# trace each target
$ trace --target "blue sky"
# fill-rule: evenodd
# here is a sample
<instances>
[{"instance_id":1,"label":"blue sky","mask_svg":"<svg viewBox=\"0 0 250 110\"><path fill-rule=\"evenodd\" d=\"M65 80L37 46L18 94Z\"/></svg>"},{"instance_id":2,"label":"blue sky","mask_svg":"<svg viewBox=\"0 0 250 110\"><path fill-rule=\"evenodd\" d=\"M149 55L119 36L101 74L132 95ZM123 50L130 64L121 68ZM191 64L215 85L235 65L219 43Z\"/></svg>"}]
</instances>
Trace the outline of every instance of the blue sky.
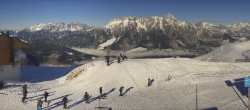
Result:
<instances>
[{"instance_id":1,"label":"blue sky","mask_svg":"<svg viewBox=\"0 0 250 110\"><path fill-rule=\"evenodd\" d=\"M30 26L40 23L59 22L71 23L72 22L78 22L87 24L91 26L103 26L107 24L111 20L118 17L123 16L152 17L150 16L162 16L166 15L170 13L180 20L185 21L192 23L203 21L207 21L216 24L228 24L236 22L250 22L250 0L1 0L0 5L0 29L23 29Z\"/></svg>"}]
</instances>

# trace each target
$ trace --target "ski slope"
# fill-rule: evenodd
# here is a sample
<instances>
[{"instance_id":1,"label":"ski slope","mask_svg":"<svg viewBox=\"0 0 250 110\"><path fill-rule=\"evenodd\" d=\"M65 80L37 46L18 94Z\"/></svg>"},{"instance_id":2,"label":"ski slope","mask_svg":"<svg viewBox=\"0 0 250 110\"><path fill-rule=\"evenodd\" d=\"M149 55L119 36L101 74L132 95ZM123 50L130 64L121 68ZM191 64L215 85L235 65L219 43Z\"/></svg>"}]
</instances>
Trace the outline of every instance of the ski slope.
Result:
<instances>
[{"instance_id":1,"label":"ski slope","mask_svg":"<svg viewBox=\"0 0 250 110\"><path fill-rule=\"evenodd\" d=\"M35 110L36 108L35 100L43 96L43 91L48 89L51 95L47 99L52 101L49 106L44 104L43 106L45 110L61 110L62 106L60 103L64 95L69 95L68 98L70 101L68 104L68 109L75 110L94 110L94 108L99 106L106 107L113 110L184 110L205 109L239 110L245 110L247 102L246 91L247 89L243 87L243 83L240 79L249 75L250 67L249 69L250 63L230 63L208 62L204 62L192 59L182 58L167 58L163 59L129 59L118 64L115 60L109 67L104 61L94 61L78 67L73 70L64 76L64 75L57 79L44 81L33 83L28 83L28 103L25 105L20 101L22 96L21 94L21 85L24 83L18 83L11 87L0 90L0 98L1 96L0 105L1 110L28 110ZM89 105L81 101L85 92L88 92L92 97ZM99 92L99 87L103 87L103 93L107 94L107 99L98 100ZM154 78L153 86L147 87L147 78ZM119 89L121 86L125 87L123 92L125 92L124 96L119 96ZM77 74L77 76L70 80L65 79L73 74ZM231 88L225 81L228 81L234 84ZM39 70L40 67L26 67L29 68L34 68ZM49 73L44 75L50 77ZM42 75L42 73L37 73Z\"/></svg>"},{"instance_id":2,"label":"ski slope","mask_svg":"<svg viewBox=\"0 0 250 110\"><path fill-rule=\"evenodd\" d=\"M216 61L231 62L235 62L235 59L244 59L246 58L242 55L246 54L244 53L250 50L250 41L246 41L244 42L238 42L234 43L226 44L218 48L214 49L214 51L210 52L207 54L196 58L196 59L206 61ZM246 55L250 57L250 55L248 54Z\"/></svg>"},{"instance_id":3,"label":"ski slope","mask_svg":"<svg viewBox=\"0 0 250 110\"><path fill-rule=\"evenodd\" d=\"M103 43L99 45L98 49L104 49L106 47L111 45L117 40L115 36L114 38L112 38Z\"/></svg>"}]
</instances>

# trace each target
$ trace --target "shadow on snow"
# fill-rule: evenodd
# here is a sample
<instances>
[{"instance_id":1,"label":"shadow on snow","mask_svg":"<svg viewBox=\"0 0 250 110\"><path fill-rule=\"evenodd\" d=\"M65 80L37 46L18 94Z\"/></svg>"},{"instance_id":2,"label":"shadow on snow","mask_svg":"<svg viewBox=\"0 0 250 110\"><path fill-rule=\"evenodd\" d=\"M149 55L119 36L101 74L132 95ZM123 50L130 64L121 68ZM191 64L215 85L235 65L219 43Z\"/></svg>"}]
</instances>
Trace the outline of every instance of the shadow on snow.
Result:
<instances>
[{"instance_id":1,"label":"shadow on snow","mask_svg":"<svg viewBox=\"0 0 250 110\"><path fill-rule=\"evenodd\" d=\"M34 83L45 81L48 81L56 79L64 76L77 67L81 65L76 65L78 66L62 67L53 67L37 66L22 66L21 71L21 80L24 81Z\"/></svg>"}]
</instances>

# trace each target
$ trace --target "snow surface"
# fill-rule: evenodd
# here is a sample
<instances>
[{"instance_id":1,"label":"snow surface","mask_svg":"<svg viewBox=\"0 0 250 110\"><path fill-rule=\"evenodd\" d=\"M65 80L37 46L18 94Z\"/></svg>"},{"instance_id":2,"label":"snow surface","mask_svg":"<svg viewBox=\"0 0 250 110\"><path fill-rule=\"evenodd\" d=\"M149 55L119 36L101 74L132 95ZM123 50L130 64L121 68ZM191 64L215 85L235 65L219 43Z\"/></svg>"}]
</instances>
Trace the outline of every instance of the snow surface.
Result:
<instances>
[{"instance_id":1,"label":"snow surface","mask_svg":"<svg viewBox=\"0 0 250 110\"><path fill-rule=\"evenodd\" d=\"M250 41L247 41L243 42L238 42L234 43L226 44L218 48L217 48L211 52L210 52L207 54L200 57L197 57L196 59L208 61L216 61L231 62L235 62L235 59L245 59L242 54L247 51L250 50Z\"/></svg>"},{"instance_id":2,"label":"snow surface","mask_svg":"<svg viewBox=\"0 0 250 110\"><path fill-rule=\"evenodd\" d=\"M99 45L98 49L103 49L108 46L112 45L116 40L116 37L112 38L103 43Z\"/></svg>"},{"instance_id":3,"label":"snow surface","mask_svg":"<svg viewBox=\"0 0 250 110\"><path fill-rule=\"evenodd\" d=\"M120 54L118 53L123 53L127 56L131 58L138 57L157 57L157 56L161 57L166 56L164 57L175 56L192 56L193 54L194 53L187 51L189 50L181 50L165 49L158 49L148 50L145 48L139 47L123 52L125 51L117 51L109 50L109 55L112 56L117 56ZM97 56L103 56L107 55L107 50L94 49L84 48L71 48L73 49L80 52L87 54L89 54Z\"/></svg>"},{"instance_id":4,"label":"snow surface","mask_svg":"<svg viewBox=\"0 0 250 110\"><path fill-rule=\"evenodd\" d=\"M147 48L139 47L137 48L131 49L126 52L126 53L130 53L143 52L147 51Z\"/></svg>"},{"instance_id":5,"label":"snow surface","mask_svg":"<svg viewBox=\"0 0 250 110\"><path fill-rule=\"evenodd\" d=\"M61 110L62 106L60 103L64 95L69 95L68 98L70 100L68 104L69 109L76 110L92 110L99 105L103 107L109 107L115 110L188 110L199 109L215 108L225 110L241 110L246 109L247 99L246 95L247 89L242 86L244 85L242 78L249 76L250 67L250 63L230 63L208 62L204 62L196 60L184 58L167 58L165 59L129 59L118 64L115 60L110 66L106 66L105 61L95 61L79 67L70 72L81 72L78 76L71 80L65 80L67 75L58 79L33 83L28 83L28 103L25 105L20 101L22 96L20 96L22 83L17 83L16 86L10 86L0 91L0 106L1 110L28 110L32 110L36 109L35 100L43 96L43 91L47 89L50 93L48 99L52 101L49 106L44 104L43 106L45 110ZM92 97L89 105L81 101L84 93L87 91ZM108 99L101 99L100 102L97 98L99 95L99 87L103 86L103 93L106 93ZM43 73L36 73L41 78L53 76L51 70ZM148 78L155 78L151 87L146 87ZM122 86L126 87L124 88L125 96L119 96L119 88ZM41 70L48 70L40 67L24 67L27 68L32 68L36 70L29 70L29 72ZM225 82L232 82L233 86L231 87ZM31 80L34 78L28 78ZM166 81L171 78L171 80Z\"/></svg>"}]
</instances>

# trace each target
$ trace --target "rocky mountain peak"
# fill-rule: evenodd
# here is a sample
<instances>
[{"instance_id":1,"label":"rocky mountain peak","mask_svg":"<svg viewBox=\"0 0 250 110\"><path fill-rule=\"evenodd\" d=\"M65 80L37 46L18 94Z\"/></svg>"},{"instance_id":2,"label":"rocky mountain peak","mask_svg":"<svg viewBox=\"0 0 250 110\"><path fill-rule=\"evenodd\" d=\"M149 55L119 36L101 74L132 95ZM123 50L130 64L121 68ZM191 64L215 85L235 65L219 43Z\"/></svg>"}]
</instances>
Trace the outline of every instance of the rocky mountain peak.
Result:
<instances>
[{"instance_id":1,"label":"rocky mountain peak","mask_svg":"<svg viewBox=\"0 0 250 110\"><path fill-rule=\"evenodd\" d=\"M213 27L217 25L213 25L212 23L206 22L198 22L200 23L196 23L195 25L197 28L204 29L208 29Z\"/></svg>"},{"instance_id":2,"label":"rocky mountain peak","mask_svg":"<svg viewBox=\"0 0 250 110\"><path fill-rule=\"evenodd\" d=\"M169 13L169 15L168 13L165 17L164 15L164 18L169 19L175 21L177 20L173 15Z\"/></svg>"}]
</instances>

